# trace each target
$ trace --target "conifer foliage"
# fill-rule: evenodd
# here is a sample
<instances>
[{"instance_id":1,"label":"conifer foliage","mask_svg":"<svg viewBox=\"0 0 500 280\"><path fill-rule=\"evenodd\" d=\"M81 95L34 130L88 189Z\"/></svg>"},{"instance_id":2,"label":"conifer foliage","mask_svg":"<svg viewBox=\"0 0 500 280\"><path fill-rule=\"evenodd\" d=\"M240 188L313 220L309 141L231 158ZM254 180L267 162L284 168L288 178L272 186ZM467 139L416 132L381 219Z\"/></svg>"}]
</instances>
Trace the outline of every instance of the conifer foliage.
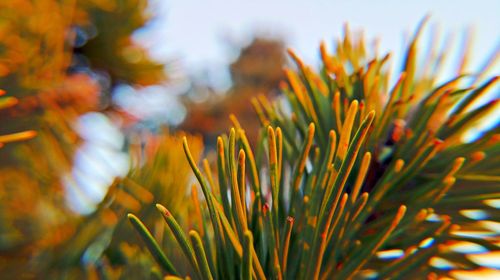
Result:
<instances>
[{"instance_id":1,"label":"conifer foliage","mask_svg":"<svg viewBox=\"0 0 500 280\"><path fill-rule=\"evenodd\" d=\"M473 208L488 217L499 218L499 212L491 202L499 197L499 131L497 126L485 131L477 139L464 141L464 137L470 128L486 118L498 107L498 99L476 108L475 103L490 90L494 89L499 77L486 78L488 67L473 75L465 73L467 54L463 56L456 76L443 83L436 83L443 57L448 50L433 50L438 54L422 60L417 54L422 22L408 46L401 70L396 73L396 82L392 85L387 67L390 56L370 55L361 37L356 37L346 30L344 38L336 43L334 53L329 53L323 43L320 48L322 64L317 73L293 52L289 53L297 68L284 70L288 80L280 86L287 101L285 108L262 97L254 99L253 104L263 127L258 149L251 148L240 123L232 116L234 126L228 135L217 139L217 167L213 171L207 163L202 170L191 156L188 142L184 140L183 149L201 188L203 199L193 195L195 222L187 235L175 218L161 203L156 205L185 258L188 268L176 267L137 217L129 213L129 219L164 272L174 278L188 276L195 279L341 279L364 278L390 279L420 275L436 277L450 272L430 263L437 258L445 259L453 268L467 270L478 269L479 265L451 248L457 242L475 243L489 250L498 250L498 241L485 219L462 214ZM383 253L399 252L395 258L383 258ZM471 231L482 231L482 235L465 234Z\"/></svg>"}]
</instances>

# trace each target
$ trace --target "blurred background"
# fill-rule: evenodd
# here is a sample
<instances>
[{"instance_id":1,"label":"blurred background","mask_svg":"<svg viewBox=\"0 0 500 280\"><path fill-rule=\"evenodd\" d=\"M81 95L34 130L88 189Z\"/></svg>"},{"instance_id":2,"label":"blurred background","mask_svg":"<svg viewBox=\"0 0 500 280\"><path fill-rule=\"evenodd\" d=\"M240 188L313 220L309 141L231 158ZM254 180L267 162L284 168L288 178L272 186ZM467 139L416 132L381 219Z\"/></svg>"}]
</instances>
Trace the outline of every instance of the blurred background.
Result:
<instances>
[{"instance_id":1,"label":"blurred background","mask_svg":"<svg viewBox=\"0 0 500 280\"><path fill-rule=\"evenodd\" d=\"M10 0L0 2L0 235L0 273L8 278L35 278L41 271L63 278L73 275L89 278L100 269L115 276L144 272L151 265L133 243L122 241L135 238L122 223L124 214L132 210L147 218L153 201L164 201L179 212L186 211L178 206L180 198L189 195L187 186L178 191L177 187L192 184L192 179L180 146L180 135L187 135L196 157L211 156L208 148L214 146L217 135L226 132L231 125L228 114L235 114L253 142L257 137L259 124L249 100L259 94L279 99L278 86L283 77L282 69L288 62L285 49L292 48L309 64L319 65L319 43L323 40L330 47L346 28L363 33L367 42L378 53L393 52L391 64L394 70L401 64L402 51L419 20L430 14L430 21L421 42L423 53L432 53L428 46L447 47L458 54L468 47L471 52L470 71L492 66L495 74L499 73L498 55L500 46L500 0L456 1L341 1L257 0L253 1L77 0ZM443 61L442 80L449 78L458 62L451 53L448 60ZM113 269L124 263L134 263L126 268Z\"/></svg>"}]
</instances>

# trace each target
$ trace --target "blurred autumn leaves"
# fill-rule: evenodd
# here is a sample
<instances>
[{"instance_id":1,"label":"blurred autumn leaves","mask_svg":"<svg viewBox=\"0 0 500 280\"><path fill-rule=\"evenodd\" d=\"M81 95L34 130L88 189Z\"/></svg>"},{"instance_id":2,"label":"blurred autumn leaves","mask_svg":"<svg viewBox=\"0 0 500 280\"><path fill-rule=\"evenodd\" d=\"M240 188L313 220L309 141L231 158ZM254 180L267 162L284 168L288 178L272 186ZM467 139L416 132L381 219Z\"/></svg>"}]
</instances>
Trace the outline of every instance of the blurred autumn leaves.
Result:
<instances>
[{"instance_id":1,"label":"blurred autumn leaves","mask_svg":"<svg viewBox=\"0 0 500 280\"><path fill-rule=\"evenodd\" d=\"M141 0L118 1L114 0L74 1L64 1L46 0L42 1L14 0L0 3L0 39L1 53L0 74L4 89L11 90L15 85L36 89L51 87L67 75L69 71L84 63L92 69L105 71L114 81L119 80L130 83L145 85L158 83L165 78L162 65L149 59L144 48L135 43L130 36L137 29L143 26L148 19L144 11L147 1ZM14 82L5 84L6 80Z\"/></svg>"},{"instance_id":2,"label":"blurred autumn leaves","mask_svg":"<svg viewBox=\"0 0 500 280\"><path fill-rule=\"evenodd\" d=\"M12 127L19 128L32 127L34 123L33 117L42 117L47 109L57 108L67 113L71 111L76 115L89 111L99 109L102 102L110 91L112 85L118 82L141 85L149 85L164 81L166 77L161 64L154 62L147 57L146 50L133 41L131 36L134 31L145 24L148 19L144 12L147 1L136 0L128 1L64 1L46 0L42 1L16 0L0 2L0 87L13 97L18 99L18 105L2 112L0 116L4 119L10 117L17 117L15 122L9 122L1 127L2 132Z\"/></svg>"},{"instance_id":3,"label":"blurred autumn leaves","mask_svg":"<svg viewBox=\"0 0 500 280\"><path fill-rule=\"evenodd\" d=\"M0 141L5 145L0 150L0 218L0 272L7 278L22 275L29 277L39 268L51 260L46 251L66 240L74 234L80 218L67 209L61 176L72 169L72 158L81 140L73 128L74 122L83 113L103 109L113 85L118 82L140 85L160 83L166 79L162 64L154 62L146 56L146 50L132 40L131 35L136 29L144 25L148 19L144 11L147 1L137 0L128 1L110 0L97 1L15 0L0 2L0 86L8 97L0 97L2 102L0 136ZM37 138L21 143L7 143L12 137L29 138L18 133L24 131L36 131ZM39 259L40 255L49 258Z\"/></svg>"}]
</instances>

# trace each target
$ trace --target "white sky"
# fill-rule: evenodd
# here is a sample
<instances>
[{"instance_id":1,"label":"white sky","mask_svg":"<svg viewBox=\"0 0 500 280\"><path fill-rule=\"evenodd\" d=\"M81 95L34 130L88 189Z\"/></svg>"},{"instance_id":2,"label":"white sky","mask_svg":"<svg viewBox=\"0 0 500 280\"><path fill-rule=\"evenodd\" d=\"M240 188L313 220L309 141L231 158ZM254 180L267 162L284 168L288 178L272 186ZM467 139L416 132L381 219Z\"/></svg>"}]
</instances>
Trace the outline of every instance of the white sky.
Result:
<instances>
[{"instance_id":1,"label":"white sky","mask_svg":"<svg viewBox=\"0 0 500 280\"><path fill-rule=\"evenodd\" d=\"M153 0L152 11L159 17L148 31L139 35L142 41L151 47L155 56L162 58L176 58L187 71L196 71L207 68L213 69L222 68L230 62L232 58L228 53L228 46L223 39L230 38L243 43L256 32L262 32L283 35L288 46L296 50L308 63L316 63L319 41L331 42L342 34L342 26L346 21L352 30L364 30L367 41L379 37L381 50L400 52L405 35L411 34L420 20L427 14L431 15L431 25L439 24L443 39L447 33L455 34L455 44L460 44L460 36L467 28L472 27L474 31L473 57L472 66L481 64L489 53L500 44L500 0L423 0L415 1L385 0L379 1L367 0L218 0Z\"/></svg>"}]
</instances>

